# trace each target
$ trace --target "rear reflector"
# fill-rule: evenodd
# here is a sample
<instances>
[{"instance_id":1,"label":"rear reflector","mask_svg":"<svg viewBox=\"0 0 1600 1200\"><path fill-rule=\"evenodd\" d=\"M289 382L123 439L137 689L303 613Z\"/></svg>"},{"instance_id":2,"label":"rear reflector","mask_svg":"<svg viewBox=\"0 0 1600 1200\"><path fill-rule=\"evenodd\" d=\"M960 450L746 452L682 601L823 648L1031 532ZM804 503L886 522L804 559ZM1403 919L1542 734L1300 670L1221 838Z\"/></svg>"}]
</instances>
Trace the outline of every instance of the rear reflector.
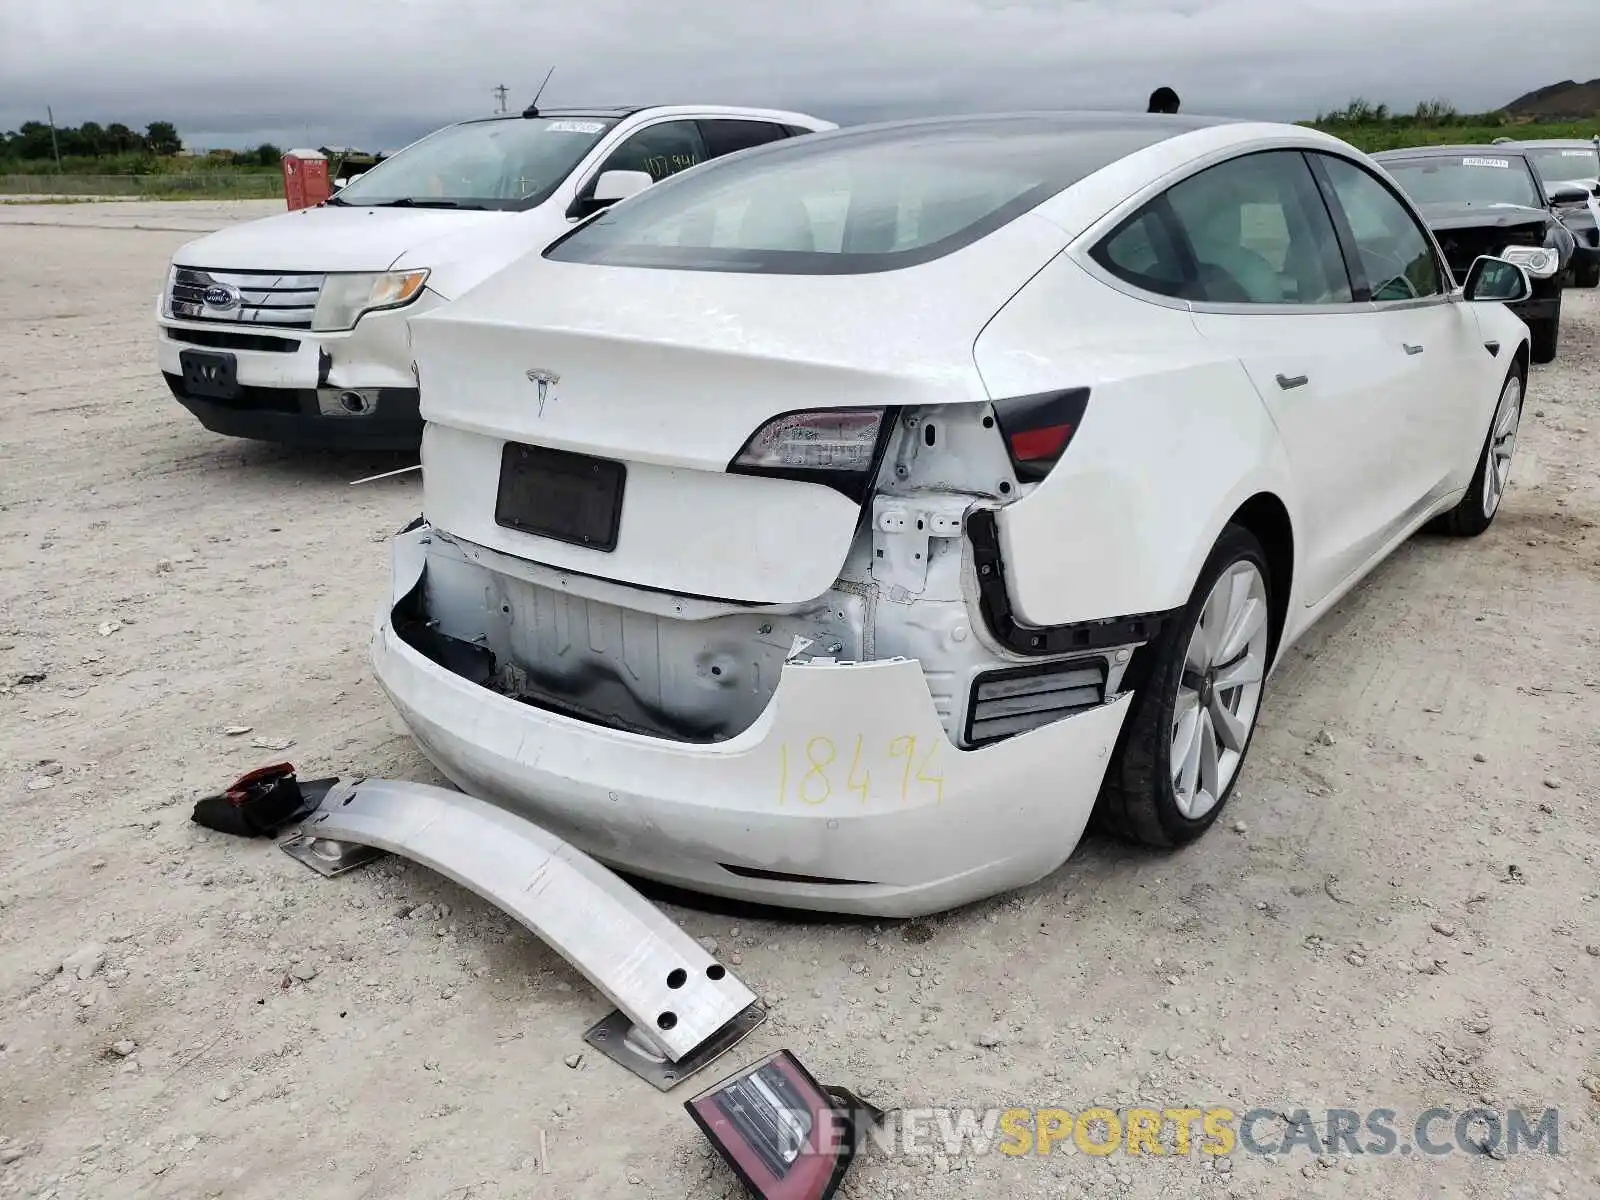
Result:
<instances>
[{"instance_id":1,"label":"rear reflector","mask_svg":"<svg viewBox=\"0 0 1600 1200\"><path fill-rule=\"evenodd\" d=\"M1034 482L1044 479L1067 448L1082 419L1089 398L1089 389L1081 388L996 400L993 405L998 423L1019 482Z\"/></svg>"},{"instance_id":2,"label":"rear reflector","mask_svg":"<svg viewBox=\"0 0 1600 1200\"><path fill-rule=\"evenodd\" d=\"M1010 737L1103 704L1107 672L1105 659L1098 657L982 674L974 682L967 714L967 744L978 745Z\"/></svg>"},{"instance_id":3,"label":"rear reflector","mask_svg":"<svg viewBox=\"0 0 1600 1200\"><path fill-rule=\"evenodd\" d=\"M1057 459L1070 439L1073 429L1070 425L1063 424L1014 434L1009 439L1010 450L1015 461L1032 462L1044 460L1053 461Z\"/></svg>"}]
</instances>

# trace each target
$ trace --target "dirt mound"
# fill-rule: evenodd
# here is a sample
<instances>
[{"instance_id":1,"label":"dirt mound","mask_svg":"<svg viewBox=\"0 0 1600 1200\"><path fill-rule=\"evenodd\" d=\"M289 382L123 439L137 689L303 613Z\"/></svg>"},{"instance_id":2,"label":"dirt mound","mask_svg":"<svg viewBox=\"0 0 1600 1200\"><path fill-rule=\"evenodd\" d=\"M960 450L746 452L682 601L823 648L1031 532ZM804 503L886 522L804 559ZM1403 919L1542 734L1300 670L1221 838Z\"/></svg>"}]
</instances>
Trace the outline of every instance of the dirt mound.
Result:
<instances>
[{"instance_id":1,"label":"dirt mound","mask_svg":"<svg viewBox=\"0 0 1600 1200\"><path fill-rule=\"evenodd\" d=\"M1584 83L1569 80L1543 87L1518 98L1506 106L1506 111L1515 116L1562 119L1586 118L1600 115L1600 78Z\"/></svg>"}]
</instances>

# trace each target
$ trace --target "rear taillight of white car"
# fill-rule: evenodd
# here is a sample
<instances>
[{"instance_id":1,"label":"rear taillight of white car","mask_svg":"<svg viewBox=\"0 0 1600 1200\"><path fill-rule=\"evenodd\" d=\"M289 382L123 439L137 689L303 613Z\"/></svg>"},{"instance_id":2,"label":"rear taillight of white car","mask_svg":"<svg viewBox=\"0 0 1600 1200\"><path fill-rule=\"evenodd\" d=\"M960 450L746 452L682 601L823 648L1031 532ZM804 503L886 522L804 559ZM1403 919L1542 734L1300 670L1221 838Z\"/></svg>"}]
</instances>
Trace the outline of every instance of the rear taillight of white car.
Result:
<instances>
[{"instance_id":1,"label":"rear taillight of white car","mask_svg":"<svg viewBox=\"0 0 1600 1200\"><path fill-rule=\"evenodd\" d=\"M817 483L833 488L858 502L866 498L881 451L886 412L881 408L839 408L791 412L773 419L752 435L728 469L734 473L762 475Z\"/></svg>"},{"instance_id":2,"label":"rear taillight of white car","mask_svg":"<svg viewBox=\"0 0 1600 1200\"><path fill-rule=\"evenodd\" d=\"M1045 478L1068 447L1083 418L1089 396L1089 388L1081 388L1041 393L993 401L995 416L1019 482L1036 482Z\"/></svg>"}]
</instances>

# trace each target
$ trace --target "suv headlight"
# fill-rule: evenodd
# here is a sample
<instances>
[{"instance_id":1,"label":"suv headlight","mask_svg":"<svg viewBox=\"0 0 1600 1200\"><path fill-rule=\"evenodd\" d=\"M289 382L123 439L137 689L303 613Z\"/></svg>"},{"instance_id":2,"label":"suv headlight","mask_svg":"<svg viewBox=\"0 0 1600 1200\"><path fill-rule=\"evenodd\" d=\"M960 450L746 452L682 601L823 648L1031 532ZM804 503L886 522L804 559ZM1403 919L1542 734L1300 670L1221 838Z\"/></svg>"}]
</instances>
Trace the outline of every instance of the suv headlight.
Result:
<instances>
[{"instance_id":1,"label":"suv headlight","mask_svg":"<svg viewBox=\"0 0 1600 1200\"><path fill-rule=\"evenodd\" d=\"M1560 263L1560 256L1557 250L1547 247L1534 247L1515 246L1505 248L1499 257L1523 268L1531 278L1549 279L1557 273Z\"/></svg>"},{"instance_id":2,"label":"suv headlight","mask_svg":"<svg viewBox=\"0 0 1600 1200\"><path fill-rule=\"evenodd\" d=\"M378 310L398 308L412 302L421 292L430 273L427 269L365 274L327 274L313 315L312 326L313 331L339 331L351 329L365 313Z\"/></svg>"}]
</instances>

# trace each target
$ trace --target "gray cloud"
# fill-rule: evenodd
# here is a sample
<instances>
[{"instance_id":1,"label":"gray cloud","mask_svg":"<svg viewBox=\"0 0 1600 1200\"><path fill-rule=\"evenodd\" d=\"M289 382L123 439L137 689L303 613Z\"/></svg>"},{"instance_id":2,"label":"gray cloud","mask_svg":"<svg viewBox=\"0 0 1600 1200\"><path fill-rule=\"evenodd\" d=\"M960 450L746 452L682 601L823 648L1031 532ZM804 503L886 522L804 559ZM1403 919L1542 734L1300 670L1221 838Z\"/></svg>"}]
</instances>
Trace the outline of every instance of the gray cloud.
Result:
<instances>
[{"instance_id":1,"label":"gray cloud","mask_svg":"<svg viewBox=\"0 0 1600 1200\"><path fill-rule=\"evenodd\" d=\"M1357 93L1401 108L1440 95L1464 109L1493 108L1538 85L1588 74L1600 18L1568 0L1366 0L873 0L745 0L678 0L669 6L610 0L531 6L507 0L152 0L0 0L0 130L42 117L48 103L61 123L173 120L193 147L239 146L265 140L393 147L448 121L493 111L492 87L503 82L524 103L551 62L558 68L545 100L549 104L709 101L795 107L845 122L927 112L1021 108L1140 108L1154 85L1174 85L1189 111L1293 119L1338 106Z\"/></svg>"}]
</instances>

